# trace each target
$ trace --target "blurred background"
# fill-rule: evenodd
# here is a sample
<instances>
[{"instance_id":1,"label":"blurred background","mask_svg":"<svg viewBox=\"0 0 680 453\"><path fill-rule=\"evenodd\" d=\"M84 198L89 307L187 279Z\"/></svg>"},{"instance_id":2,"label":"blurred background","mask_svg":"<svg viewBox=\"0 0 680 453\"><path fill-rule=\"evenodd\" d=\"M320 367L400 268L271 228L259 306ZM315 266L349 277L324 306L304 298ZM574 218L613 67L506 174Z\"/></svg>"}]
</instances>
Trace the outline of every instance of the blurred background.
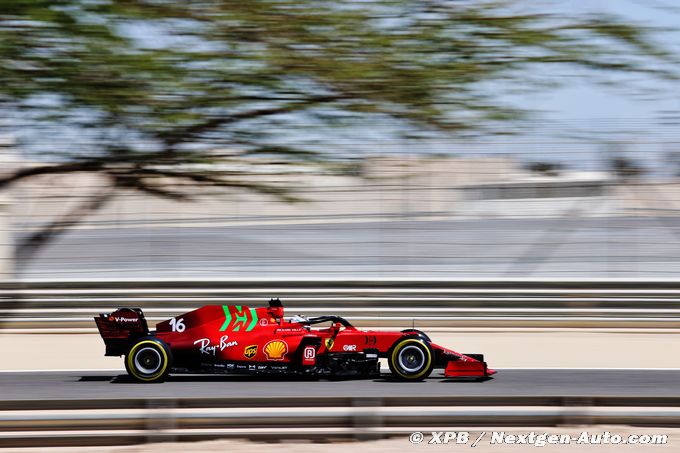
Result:
<instances>
[{"instance_id":1,"label":"blurred background","mask_svg":"<svg viewBox=\"0 0 680 453\"><path fill-rule=\"evenodd\" d=\"M263 428L254 416L237 427L229 425L243 408L259 407L280 396L280 408L321 407L320 423L302 415L291 436L298 439L371 438L400 434L419 426L554 426L603 423L675 427L678 422L678 328L680 324L680 65L680 8L668 0L640 1L352 1L254 0L249 2L152 0L3 0L0 6L0 382L10 396L0 399L0 446L42 446L57 437L64 446L243 436L261 440L283 425L281 416ZM144 392L135 386L111 386L123 372L120 360L105 357L91 317L121 305L141 306L152 324L206 303L258 304L279 295L294 314L341 314L368 328L423 328L444 344L485 353L491 366L502 370L494 380L455 388L438 378L417 389L373 383L316 383L178 379ZM143 410L97 423L79 410ZM177 409L215 410L193 425ZM464 406L514 407L511 412L465 412ZM388 411L395 405L420 407L410 419ZM330 403L348 413L339 418L321 412ZM96 439L68 430L108 429ZM314 437L302 428L318 427Z\"/></svg>"},{"instance_id":2,"label":"blurred background","mask_svg":"<svg viewBox=\"0 0 680 453\"><path fill-rule=\"evenodd\" d=\"M671 3L600 2L596 5L543 1L517 2L378 2L334 4L289 1L238 6L218 1L195 4L138 1L123 4L70 1L26 3L12 0L3 6L0 27L4 67L0 75L2 204L0 236L3 276L24 278L229 277L257 276L524 277L672 277L678 269L677 180L679 173L677 74L677 11Z\"/></svg>"},{"instance_id":3,"label":"blurred background","mask_svg":"<svg viewBox=\"0 0 680 453\"><path fill-rule=\"evenodd\" d=\"M382 144L382 154L366 154L329 165L257 162L246 178L281 185L294 202L281 201L267 194L208 189L193 193L190 201L162 198L142 192L121 189L105 204L34 251L13 256L12 247L27 242L55 220L69 218L71 211L94 202L105 183L100 176L81 173L43 176L17 185L4 193L6 275L25 278L238 277L321 277L558 278L673 278L680 269L680 203L680 182L675 175L675 153L653 153L660 147L672 148L677 141L671 136L659 142L636 140L606 144L600 151L586 152L586 143L554 140L511 142L470 143L470 147L484 147L484 151L453 152L467 142L436 143L436 147L451 147L451 154L433 154L386 150L404 145Z\"/></svg>"}]
</instances>

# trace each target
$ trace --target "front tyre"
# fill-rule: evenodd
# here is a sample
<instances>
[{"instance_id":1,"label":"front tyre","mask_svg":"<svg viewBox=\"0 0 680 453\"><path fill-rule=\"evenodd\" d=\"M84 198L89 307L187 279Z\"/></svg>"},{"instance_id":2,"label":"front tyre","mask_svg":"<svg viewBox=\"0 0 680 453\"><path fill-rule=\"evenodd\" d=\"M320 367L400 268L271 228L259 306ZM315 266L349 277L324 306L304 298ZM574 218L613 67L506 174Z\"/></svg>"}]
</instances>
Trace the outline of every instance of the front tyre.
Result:
<instances>
[{"instance_id":1,"label":"front tyre","mask_svg":"<svg viewBox=\"0 0 680 453\"><path fill-rule=\"evenodd\" d=\"M427 378L431 373L434 367L433 352L430 346L420 338L409 337L400 340L396 342L388 356L388 364L392 375L400 379L410 381L417 381Z\"/></svg>"},{"instance_id":2,"label":"front tyre","mask_svg":"<svg viewBox=\"0 0 680 453\"><path fill-rule=\"evenodd\" d=\"M126 370L131 377L137 381L149 383L154 382L162 382L167 376L170 370L171 358L171 354L169 349L163 341L155 338L143 338L133 345L125 358L125 366Z\"/></svg>"}]
</instances>

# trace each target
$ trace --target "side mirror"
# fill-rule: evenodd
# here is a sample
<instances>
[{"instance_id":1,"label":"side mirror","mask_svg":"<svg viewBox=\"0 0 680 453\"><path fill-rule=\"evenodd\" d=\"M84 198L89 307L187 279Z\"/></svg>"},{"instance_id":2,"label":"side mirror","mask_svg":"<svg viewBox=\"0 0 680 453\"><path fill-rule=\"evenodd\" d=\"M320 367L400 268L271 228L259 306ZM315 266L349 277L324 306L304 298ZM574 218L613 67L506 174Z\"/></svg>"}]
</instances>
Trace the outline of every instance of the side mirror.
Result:
<instances>
[{"instance_id":1,"label":"side mirror","mask_svg":"<svg viewBox=\"0 0 680 453\"><path fill-rule=\"evenodd\" d=\"M282 307L269 307L268 310L269 315L273 318L277 319L278 320L282 319L284 315L284 308Z\"/></svg>"}]
</instances>

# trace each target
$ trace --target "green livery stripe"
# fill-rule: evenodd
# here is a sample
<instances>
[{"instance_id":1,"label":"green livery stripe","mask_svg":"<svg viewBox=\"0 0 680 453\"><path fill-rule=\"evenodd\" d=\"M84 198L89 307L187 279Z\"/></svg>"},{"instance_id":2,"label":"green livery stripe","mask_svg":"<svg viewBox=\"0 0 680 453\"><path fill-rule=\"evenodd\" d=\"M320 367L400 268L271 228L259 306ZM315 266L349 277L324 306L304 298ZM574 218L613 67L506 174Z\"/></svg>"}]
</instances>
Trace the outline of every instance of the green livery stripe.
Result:
<instances>
[{"instance_id":1,"label":"green livery stripe","mask_svg":"<svg viewBox=\"0 0 680 453\"><path fill-rule=\"evenodd\" d=\"M229 310L229 306L225 305L222 305L225 315L225 320L221 328L220 327L220 331L223 331L227 329L232 319L232 318L231 314Z\"/></svg>"},{"instance_id":2,"label":"green livery stripe","mask_svg":"<svg viewBox=\"0 0 680 453\"><path fill-rule=\"evenodd\" d=\"M240 330L242 326L245 327L248 320L248 311L242 311L242 307L240 306L236 306L236 310L234 324L232 330L236 332Z\"/></svg>"},{"instance_id":3,"label":"green livery stripe","mask_svg":"<svg viewBox=\"0 0 680 453\"><path fill-rule=\"evenodd\" d=\"M255 326L259 318L258 317L255 309L244 308L240 305L234 306L235 312L233 317L228 306L223 304L223 308L225 316L225 321L219 331L224 331L230 328L236 332L240 331L243 326L246 331L251 331ZM233 319L233 325L231 324ZM249 317L249 312L250 314L250 320Z\"/></svg>"},{"instance_id":4,"label":"green livery stripe","mask_svg":"<svg viewBox=\"0 0 680 453\"><path fill-rule=\"evenodd\" d=\"M257 315L256 310L251 308L250 310L251 316L251 321L246 330L247 331L251 331L255 326L258 320L258 316Z\"/></svg>"}]
</instances>

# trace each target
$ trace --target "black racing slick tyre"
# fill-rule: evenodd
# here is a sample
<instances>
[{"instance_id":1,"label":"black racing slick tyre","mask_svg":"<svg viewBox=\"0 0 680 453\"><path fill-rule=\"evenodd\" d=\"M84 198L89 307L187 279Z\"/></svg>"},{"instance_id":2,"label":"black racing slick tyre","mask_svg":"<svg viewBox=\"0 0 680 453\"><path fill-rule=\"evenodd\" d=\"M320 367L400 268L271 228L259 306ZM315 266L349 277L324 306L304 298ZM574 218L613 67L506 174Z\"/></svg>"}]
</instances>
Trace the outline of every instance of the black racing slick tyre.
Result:
<instances>
[{"instance_id":1,"label":"black racing slick tyre","mask_svg":"<svg viewBox=\"0 0 680 453\"><path fill-rule=\"evenodd\" d=\"M430 345L418 337L407 337L396 342L388 354L388 362L389 368L393 376L399 379L409 381L418 381L427 378L431 373L434 367L434 355Z\"/></svg>"},{"instance_id":2,"label":"black racing slick tyre","mask_svg":"<svg viewBox=\"0 0 680 453\"><path fill-rule=\"evenodd\" d=\"M135 343L125 357L125 367L128 374L137 381L146 383L159 382L163 382L167 376L170 370L172 359L171 352L168 346L161 340L151 337L147 337L139 340Z\"/></svg>"},{"instance_id":3,"label":"black racing slick tyre","mask_svg":"<svg viewBox=\"0 0 680 453\"><path fill-rule=\"evenodd\" d=\"M405 333L411 335L416 336L420 338L426 342L430 344L431 340L428 335L421 331L416 329L406 329L401 331L401 333Z\"/></svg>"}]
</instances>

